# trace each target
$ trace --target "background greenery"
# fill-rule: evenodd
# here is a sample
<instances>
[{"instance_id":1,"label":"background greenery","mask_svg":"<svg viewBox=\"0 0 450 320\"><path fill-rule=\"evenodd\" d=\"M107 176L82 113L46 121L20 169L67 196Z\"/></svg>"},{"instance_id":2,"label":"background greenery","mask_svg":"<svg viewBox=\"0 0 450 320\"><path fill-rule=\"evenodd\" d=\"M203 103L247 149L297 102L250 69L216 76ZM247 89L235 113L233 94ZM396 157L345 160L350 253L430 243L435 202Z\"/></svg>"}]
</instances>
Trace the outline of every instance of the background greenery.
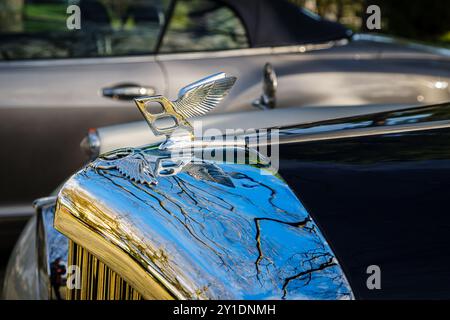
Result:
<instances>
[{"instance_id":1,"label":"background greenery","mask_svg":"<svg viewBox=\"0 0 450 320\"><path fill-rule=\"evenodd\" d=\"M366 17L365 10L369 5L375 4L380 6L382 17L382 29L378 32L438 45L450 46L450 1L446 0L339 0L289 0L292 2L313 11L326 18L343 23L355 31L366 31L364 22Z\"/></svg>"},{"instance_id":2,"label":"background greenery","mask_svg":"<svg viewBox=\"0 0 450 320\"><path fill-rule=\"evenodd\" d=\"M450 1L445 0L326 0L288 0L315 12L328 19L341 22L355 31L365 31L365 9L372 4L380 5L382 16L382 29L380 33L389 34L401 37L439 45L450 46ZM56 29L61 26L61 20L66 18L65 8L67 5L64 0L0 0L0 31L21 31L29 29L36 31L36 27L42 27L42 20L49 24L53 23ZM125 5L128 0L101 0L117 7ZM33 9L33 1L37 3L48 2L47 8L41 5ZM24 20L29 24L33 24L33 20L37 20L36 26L30 25L22 25ZM30 5L23 11L25 1ZM29 20L23 19L23 15L27 16Z\"/></svg>"}]
</instances>

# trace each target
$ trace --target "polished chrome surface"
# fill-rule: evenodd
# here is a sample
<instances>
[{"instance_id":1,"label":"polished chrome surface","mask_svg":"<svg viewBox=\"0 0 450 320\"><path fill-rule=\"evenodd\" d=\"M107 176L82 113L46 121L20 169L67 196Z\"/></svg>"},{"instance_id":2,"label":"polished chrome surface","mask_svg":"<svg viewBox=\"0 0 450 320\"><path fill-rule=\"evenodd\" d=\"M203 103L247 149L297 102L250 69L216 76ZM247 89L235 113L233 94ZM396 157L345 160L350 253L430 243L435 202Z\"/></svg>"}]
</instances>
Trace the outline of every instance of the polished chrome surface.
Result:
<instances>
[{"instance_id":1,"label":"polished chrome surface","mask_svg":"<svg viewBox=\"0 0 450 320\"><path fill-rule=\"evenodd\" d=\"M192 162L175 175L161 176L157 185L137 183L121 174L117 168L104 168L95 164L106 160L99 159L71 178L64 186L59 194L55 220L55 227L79 245L90 251L146 298L166 299L170 298L187 299L345 299L352 298L351 290L339 265L331 250L302 204L279 176L267 172L264 166L204 161L200 164ZM164 151L154 148L138 150L142 157L153 157Z\"/></svg>"},{"instance_id":2,"label":"polished chrome surface","mask_svg":"<svg viewBox=\"0 0 450 320\"><path fill-rule=\"evenodd\" d=\"M165 97L161 96L146 97L135 99L137 106L155 135L168 135L181 128L191 132L193 127L187 122L187 118L204 115L216 107L219 102L227 95L229 91L236 81L236 77L227 77L225 73L218 73L193 83L185 87L180 90L176 101L171 101ZM174 123L170 126L158 126L158 120L162 120L172 118ZM152 112L149 108L152 103L159 104L162 109L161 111Z\"/></svg>"}]
</instances>

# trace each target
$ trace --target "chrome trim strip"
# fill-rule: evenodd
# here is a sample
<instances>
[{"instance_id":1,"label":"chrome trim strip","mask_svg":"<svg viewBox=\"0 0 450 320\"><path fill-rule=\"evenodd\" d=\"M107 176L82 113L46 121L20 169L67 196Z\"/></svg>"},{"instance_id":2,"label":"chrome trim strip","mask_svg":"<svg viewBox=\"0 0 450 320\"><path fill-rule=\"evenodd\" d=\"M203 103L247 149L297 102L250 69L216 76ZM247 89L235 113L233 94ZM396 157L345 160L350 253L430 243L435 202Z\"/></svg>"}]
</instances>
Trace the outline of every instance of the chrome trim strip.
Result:
<instances>
[{"instance_id":1,"label":"chrome trim strip","mask_svg":"<svg viewBox=\"0 0 450 320\"><path fill-rule=\"evenodd\" d=\"M408 48L414 49L421 50L434 55L441 55L446 57L450 57L450 50L446 48L428 45L423 44L412 41L405 39L397 38L380 34L375 34L360 33L352 35L352 41L366 41L382 43L391 44L395 44L402 45Z\"/></svg>"},{"instance_id":2,"label":"chrome trim strip","mask_svg":"<svg viewBox=\"0 0 450 320\"><path fill-rule=\"evenodd\" d=\"M433 130L448 128L450 128L450 121L438 121L430 123L422 124L399 125L394 127L367 128L327 132L312 134L303 134L299 133L292 135L282 135L280 138L280 144L302 143L307 142L319 141L334 140L358 137L377 136L377 135L396 134L410 132Z\"/></svg>"},{"instance_id":3,"label":"chrome trim strip","mask_svg":"<svg viewBox=\"0 0 450 320\"><path fill-rule=\"evenodd\" d=\"M160 61L194 60L197 59L222 58L244 56L299 53L303 53L312 51L328 49L337 46L342 46L348 44L349 40L344 38L339 40L316 44L310 44L275 47L251 48L202 52L180 53L153 54L138 56L104 57L75 58L59 59L26 60L0 61L0 67L37 67L60 66L83 65L114 64L121 63L140 63Z\"/></svg>"},{"instance_id":4,"label":"chrome trim strip","mask_svg":"<svg viewBox=\"0 0 450 320\"><path fill-rule=\"evenodd\" d=\"M336 46L343 46L349 43L349 39L341 39L339 40L316 44L312 44L296 45L276 47L253 48L229 50L205 52L179 53L159 54L156 55L156 59L162 62L167 61L192 60L218 58L240 57L245 56L272 55L283 54L304 53L321 50L329 49Z\"/></svg>"},{"instance_id":5,"label":"chrome trim strip","mask_svg":"<svg viewBox=\"0 0 450 320\"><path fill-rule=\"evenodd\" d=\"M450 128L450 103L428 106L424 106L360 116L353 117L302 125L295 127L280 129L280 134L279 138L280 144L342 139L363 136L370 136L392 134L399 134L407 132L423 131Z\"/></svg>"}]
</instances>

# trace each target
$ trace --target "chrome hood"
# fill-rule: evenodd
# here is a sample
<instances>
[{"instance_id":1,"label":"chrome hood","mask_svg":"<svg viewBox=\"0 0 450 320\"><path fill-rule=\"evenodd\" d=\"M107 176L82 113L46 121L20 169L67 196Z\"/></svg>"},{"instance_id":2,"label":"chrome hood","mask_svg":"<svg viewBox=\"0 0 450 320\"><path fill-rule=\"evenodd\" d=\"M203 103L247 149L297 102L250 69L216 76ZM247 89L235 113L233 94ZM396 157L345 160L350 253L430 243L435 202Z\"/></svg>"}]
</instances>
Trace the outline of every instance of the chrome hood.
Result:
<instances>
[{"instance_id":1,"label":"chrome hood","mask_svg":"<svg viewBox=\"0 0 450 320\"><path fill-rule=\"evenodd\" d=\"M147 299L348 299L354 297L337 260L318 228L301 203L281 177L267 170L264 166L204 161L200 164L188 164L177 175L159 176L156 184L125 177L118 162L131 155L148 159L160 156L162 151L152 146L141 149L120 150L100 158L73 176L60 190L55 217L55 227L71 239L91 252L121 276Z\"/></svg>"}]
</instances>

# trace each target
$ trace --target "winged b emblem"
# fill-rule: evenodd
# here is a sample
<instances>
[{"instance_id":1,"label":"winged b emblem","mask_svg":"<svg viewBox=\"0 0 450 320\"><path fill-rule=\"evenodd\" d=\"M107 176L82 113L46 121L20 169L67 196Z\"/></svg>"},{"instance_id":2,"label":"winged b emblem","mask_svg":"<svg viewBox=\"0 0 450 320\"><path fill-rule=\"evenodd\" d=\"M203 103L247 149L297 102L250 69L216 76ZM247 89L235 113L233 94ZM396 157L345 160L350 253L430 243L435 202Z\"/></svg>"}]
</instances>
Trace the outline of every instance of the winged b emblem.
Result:
<instances>
[{"instance_id":1,"label":"winged b emblem","mask_svg":"<svg viewBox=\"0 0 450 320\"><path fill-rule=\"evenodd\" d=\"M118 173L125 178L135 182L148 185L148 186L157 184L157 181L153 163L155 162L153 158L138 149L131 149L116 153L112 156L106 155L101 156L95 161L88 165L98 170L108 170L117 169Z\"/></svg>"},{"instance_id":2,"label":"winged b emblem","mask_svg":"<svg viewBox=\"0 0 450 320\"><path fill-rule=\"evenodd\" d=\"M146 120L154 134L158 136L163 135L170 136L176 129L185 128L190 134L183 138L193 139L193 128L187 119L205 114L214 108L227 94L236 81L236 77L227 77L225 73L218 73L186 86L180 90L176 101L171 101L162 96L152 96L135 99L138 108ZM107 170L116 169L121 176L132 181L150 186L158 184L157 177L172 175L182 171L186 171L195 178L219 183L232 187L232 183L218 167L213 164L201 166L191 164L191 159L174 158L164 153L163 157L149 154L139 149L130 149L116 154L111 157L105 155L90 165L96 169ZM173 119L173 125L165 126L159 123L168 118ZM153 103L159 104L160 108L156 112L149 107ZM171 163L169 168L166 164Z\"/></svg>"},{"instance_id":3,"label":"winged b emblem","mask_svg":"<svg viewBox=\"0 0 450 320\"><path fill-rule=\"evenodd\" d=\"M193 131L191 124L186 120L190 118L203 115L215 108L219 103L228 93L236 81L236 77L229 77L224 73L218 73L193 83L185 87L180 90L176 101L171 101L163 96L158 96L144 97L135 99L136 105L146 120L155 135L169 135L179 128L185 129L192 133ZM156 103L162 107L162 111L153 112L149 109L150 105ZM164 120L168 120L169 125L163 125Z\"/></svg>"},{"instance_id":4,"label":"winged b emblem","mask_svg":"<svg viewBox=\"0 0 450 320\"><path fill-rule=\"evenodd\" d=\"M214 182L229 187L234 187L234 184L224 171L218 166L210 162L193 163L191 158L173 158L168 155L155 155L149 154L139 149L129 149L115 154L111 156L107 155L102 156L88 166L99 170L109 170L116 169L121 176L132 181L149 186L158 184L157 176L170 176L175 175L181 172L185 172L194 178L198 180ZM165 162L170 163L170 166L164 165Z\"/></svg>"}]
</instances>

